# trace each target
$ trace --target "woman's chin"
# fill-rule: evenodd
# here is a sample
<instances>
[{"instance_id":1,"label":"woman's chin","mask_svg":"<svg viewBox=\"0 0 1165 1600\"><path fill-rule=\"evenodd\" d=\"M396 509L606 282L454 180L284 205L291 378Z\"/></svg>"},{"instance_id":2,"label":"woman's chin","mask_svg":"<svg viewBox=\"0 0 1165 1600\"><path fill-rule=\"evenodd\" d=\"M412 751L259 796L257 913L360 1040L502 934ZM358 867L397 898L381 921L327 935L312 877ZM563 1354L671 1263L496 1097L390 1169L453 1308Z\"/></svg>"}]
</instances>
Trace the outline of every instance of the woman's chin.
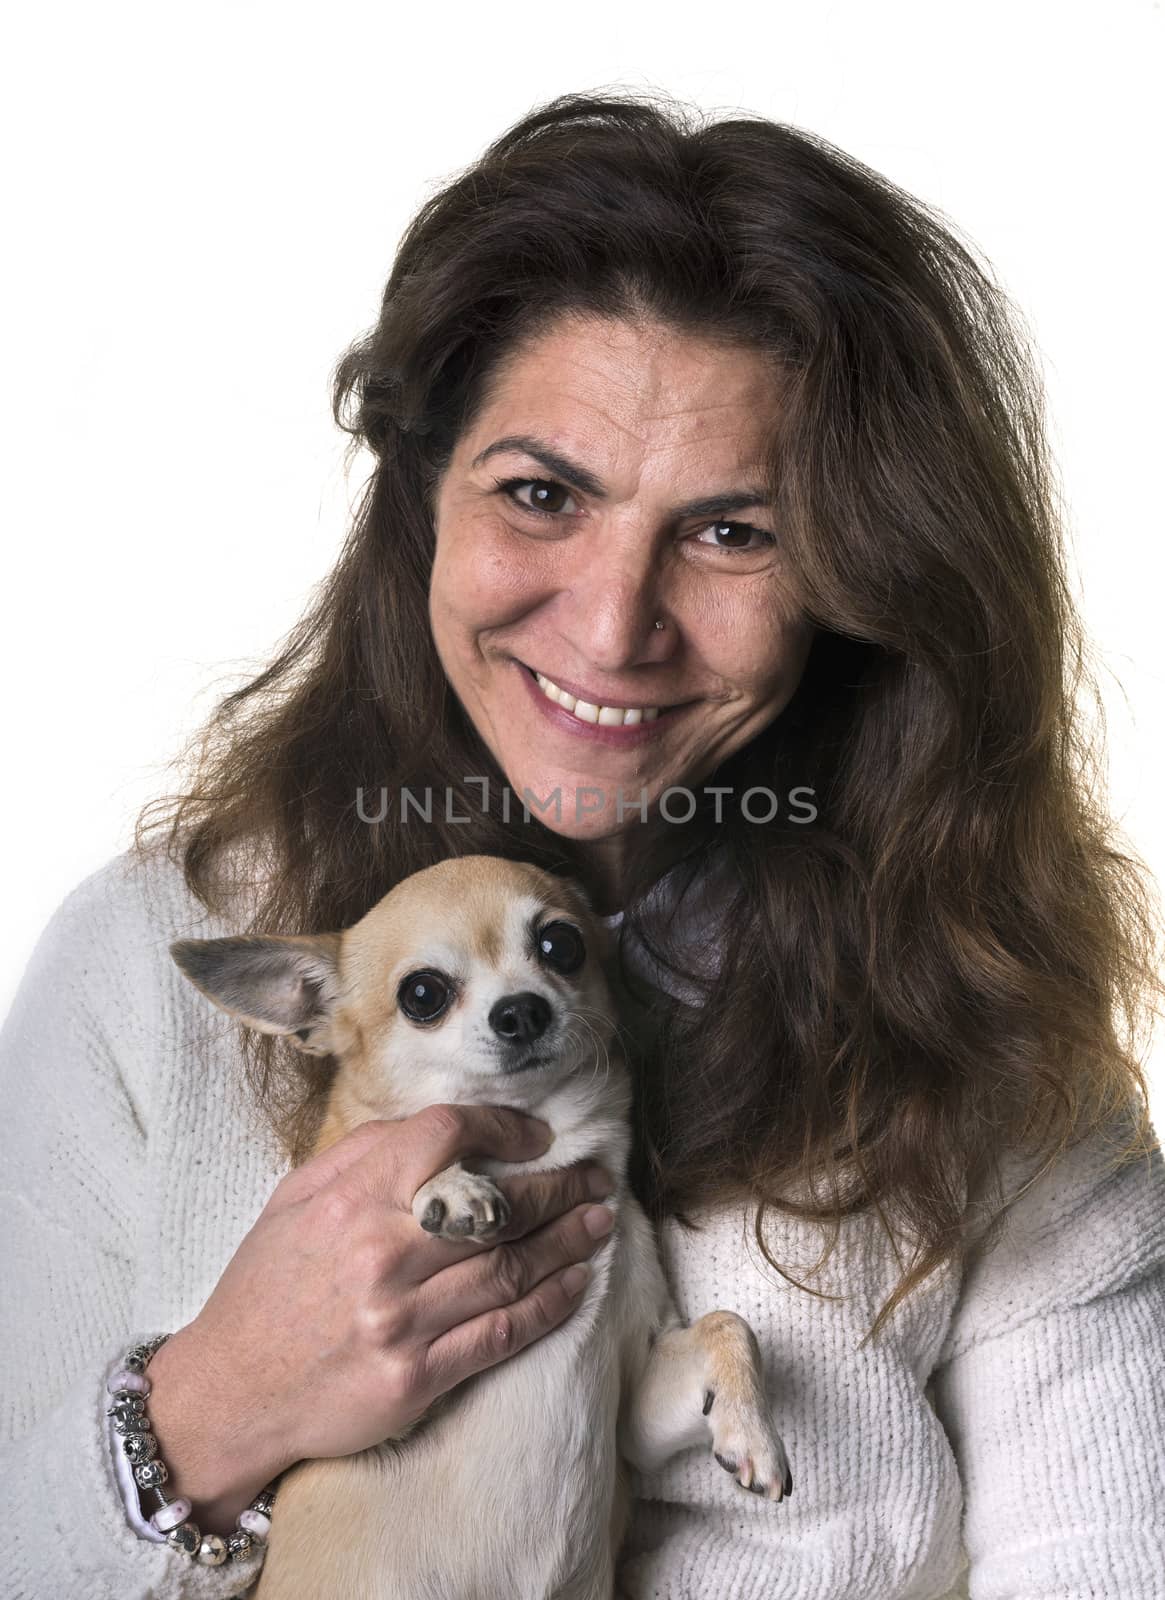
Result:
<instances>
[{"instance_id":1,"label":"woman's chin","mask_svg":"<svg viewBox=\"0 0 1165 1600\"><path fill-rule=\"evenodd\" d=\"M581 781L577 774L548 774L544 768L532 777L516 773L512 764L507 764L508 807L511 818L521 819L525 814L560 836L581 842L597 841L643 827L645 815L650 820L656 787L652 785L644 798L641 785L622 785L612 780Z\"/></svg>"},{"instance_id":2,"label":"woman's chin","mask_svg":"<svg viewBox=\"0 0 1165 1600\"><path fill-rule=\"evenodd\" d=\"M582 843L594 843L626 835L644 827L638 808L624 807L624 815L620 818L613 803L597 812L585 811L586 799L581 802L579 813L575 814L573 797L564 793L560 814L556 814L553 804L544 811L533 805L529 807L531 817L541 821L548 829L561 837Z\"/></svg>"}]
</instances>

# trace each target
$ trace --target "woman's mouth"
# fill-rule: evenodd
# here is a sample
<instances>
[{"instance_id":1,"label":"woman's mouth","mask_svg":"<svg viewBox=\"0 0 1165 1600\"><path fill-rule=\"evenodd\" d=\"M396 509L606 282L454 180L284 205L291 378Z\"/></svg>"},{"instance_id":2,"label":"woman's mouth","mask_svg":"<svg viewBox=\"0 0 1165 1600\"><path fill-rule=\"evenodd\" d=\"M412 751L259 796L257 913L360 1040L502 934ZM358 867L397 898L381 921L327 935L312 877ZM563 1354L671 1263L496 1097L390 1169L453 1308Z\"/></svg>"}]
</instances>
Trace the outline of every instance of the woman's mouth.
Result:
<instances>
[{"instance_id":1,"label":"woman's mouth","mask_svg":"<svg viewBox=\"0 0 1165 1600\"><path fill-rule=\"evenodd\" d=\"M570 694L544 675L534 672L534 676L544 695L582 720L596 725L613 726L631 725L654 720L659 716L661 708L657 706L624 708L596 705Z\"/></svg>"},{"instance_id":2,"label":"woman's mouth","mask_svg":"<svg viewBox=\"0 0 1165 1600\"><path fill-rule=\"evenodd\" d=\"M668 706L609 706L592 703L574 695L545 675L521 662L517 663L538 707L558 726L577 734L620 746L640 743L654 736L660 727L667 724L692 702Z\"/></svg>"}]
</instances>

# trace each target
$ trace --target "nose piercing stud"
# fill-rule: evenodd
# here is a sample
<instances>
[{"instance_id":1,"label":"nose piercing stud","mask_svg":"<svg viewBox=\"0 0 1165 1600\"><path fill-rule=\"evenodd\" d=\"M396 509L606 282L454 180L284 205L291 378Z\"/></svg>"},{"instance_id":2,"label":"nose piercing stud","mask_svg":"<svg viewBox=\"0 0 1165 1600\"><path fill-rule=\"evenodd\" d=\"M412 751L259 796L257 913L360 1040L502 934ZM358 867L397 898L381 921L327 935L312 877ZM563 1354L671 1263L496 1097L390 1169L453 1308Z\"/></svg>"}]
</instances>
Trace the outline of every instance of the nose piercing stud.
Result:
<instances>
[{"instance_id":1,"label":"nose piercing stud","mask_svg":"<svg viewBox=\"0 0 1165 1600\"><path fill-rule=\"evenodd\" d=\"M663 621L657 619L654 623L654 629L661 630L663 629L665 625Z\"/></svg>"}]
</instances>

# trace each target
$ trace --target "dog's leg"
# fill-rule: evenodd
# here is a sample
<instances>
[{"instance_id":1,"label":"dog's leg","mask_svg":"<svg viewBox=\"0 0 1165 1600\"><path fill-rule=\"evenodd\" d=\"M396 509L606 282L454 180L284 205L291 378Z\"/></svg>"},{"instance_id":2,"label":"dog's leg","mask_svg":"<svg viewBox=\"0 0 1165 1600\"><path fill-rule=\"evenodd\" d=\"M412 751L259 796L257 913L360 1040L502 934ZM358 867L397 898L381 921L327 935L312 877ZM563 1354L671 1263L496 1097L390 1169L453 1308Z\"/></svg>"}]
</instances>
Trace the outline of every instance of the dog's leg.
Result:
<instances>
[{"instance_id":1,"label":"dog's leg","mask_svg":"<svg viewBox=\"0 0 1165 1600\"><path fill-rule=\"evenodd\" d=\"M466 1170L458 1161L439 1173L418 1189L412 1203L412 1214L422 1228L435 1235L453 1240L474 1239L483 1241L494 1237L509 1221L510 1209L506 1198L491 1176Z\"/></svg>"},{"instance_id":2,"label":"dog's leg","mask_svg":"<svg viewBox=\"0 0 1165 1600\"><path fill-rule=\"evenodd\" d=\"M679 1451L707 1441L717 1462L745 1489L778 1501L791 1492L792 1480L785 1449L774 1427L764 1388L761 1354L753 1331L743 1319L728 1310L708 1312L691 1326L667 1325L657 1336L619 1425L620 1453L636 1470L654 1472Z\"/></svg>"}]
</instances>

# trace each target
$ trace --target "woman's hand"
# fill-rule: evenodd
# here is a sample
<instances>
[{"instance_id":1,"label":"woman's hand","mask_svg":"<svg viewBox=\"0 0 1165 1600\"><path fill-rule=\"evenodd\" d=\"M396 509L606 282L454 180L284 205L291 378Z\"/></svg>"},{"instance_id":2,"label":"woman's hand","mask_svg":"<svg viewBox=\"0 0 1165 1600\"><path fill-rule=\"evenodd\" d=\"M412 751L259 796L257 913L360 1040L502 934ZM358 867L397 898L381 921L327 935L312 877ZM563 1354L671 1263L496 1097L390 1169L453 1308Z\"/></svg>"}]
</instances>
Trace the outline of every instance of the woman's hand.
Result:
<instances>
[{"instance_id":1,"label":"woman's hand","mask_svg":"<svg viewBox=\"0 0 1165 1600\"><path fill-rule=\"evenodd\" d=\"M160 1348L151 1363L149 1413L176 1492L190 1497L206 1527L221 1531L262 1487L296 1460L346 1455L402 1433L447 1389L529 1345L563 1321L578 1302L586 1271L572 1283L572 1264L584 1262L604 1235L587 1231L588 1213L608 1224L612 1212L592 1201L611 1192L614 1183L592 1164L497 1179L511 1205L511 1218L493 1246L435 1238L417 1226L409 1208L420 1185L462 1156L484 1156L517 1163L537 1158L551 1143L547 1124L507 1108L438 1104L400 1122L368 1122L282 1179L197 1317Z\"/></svg>"}]
</instances>

